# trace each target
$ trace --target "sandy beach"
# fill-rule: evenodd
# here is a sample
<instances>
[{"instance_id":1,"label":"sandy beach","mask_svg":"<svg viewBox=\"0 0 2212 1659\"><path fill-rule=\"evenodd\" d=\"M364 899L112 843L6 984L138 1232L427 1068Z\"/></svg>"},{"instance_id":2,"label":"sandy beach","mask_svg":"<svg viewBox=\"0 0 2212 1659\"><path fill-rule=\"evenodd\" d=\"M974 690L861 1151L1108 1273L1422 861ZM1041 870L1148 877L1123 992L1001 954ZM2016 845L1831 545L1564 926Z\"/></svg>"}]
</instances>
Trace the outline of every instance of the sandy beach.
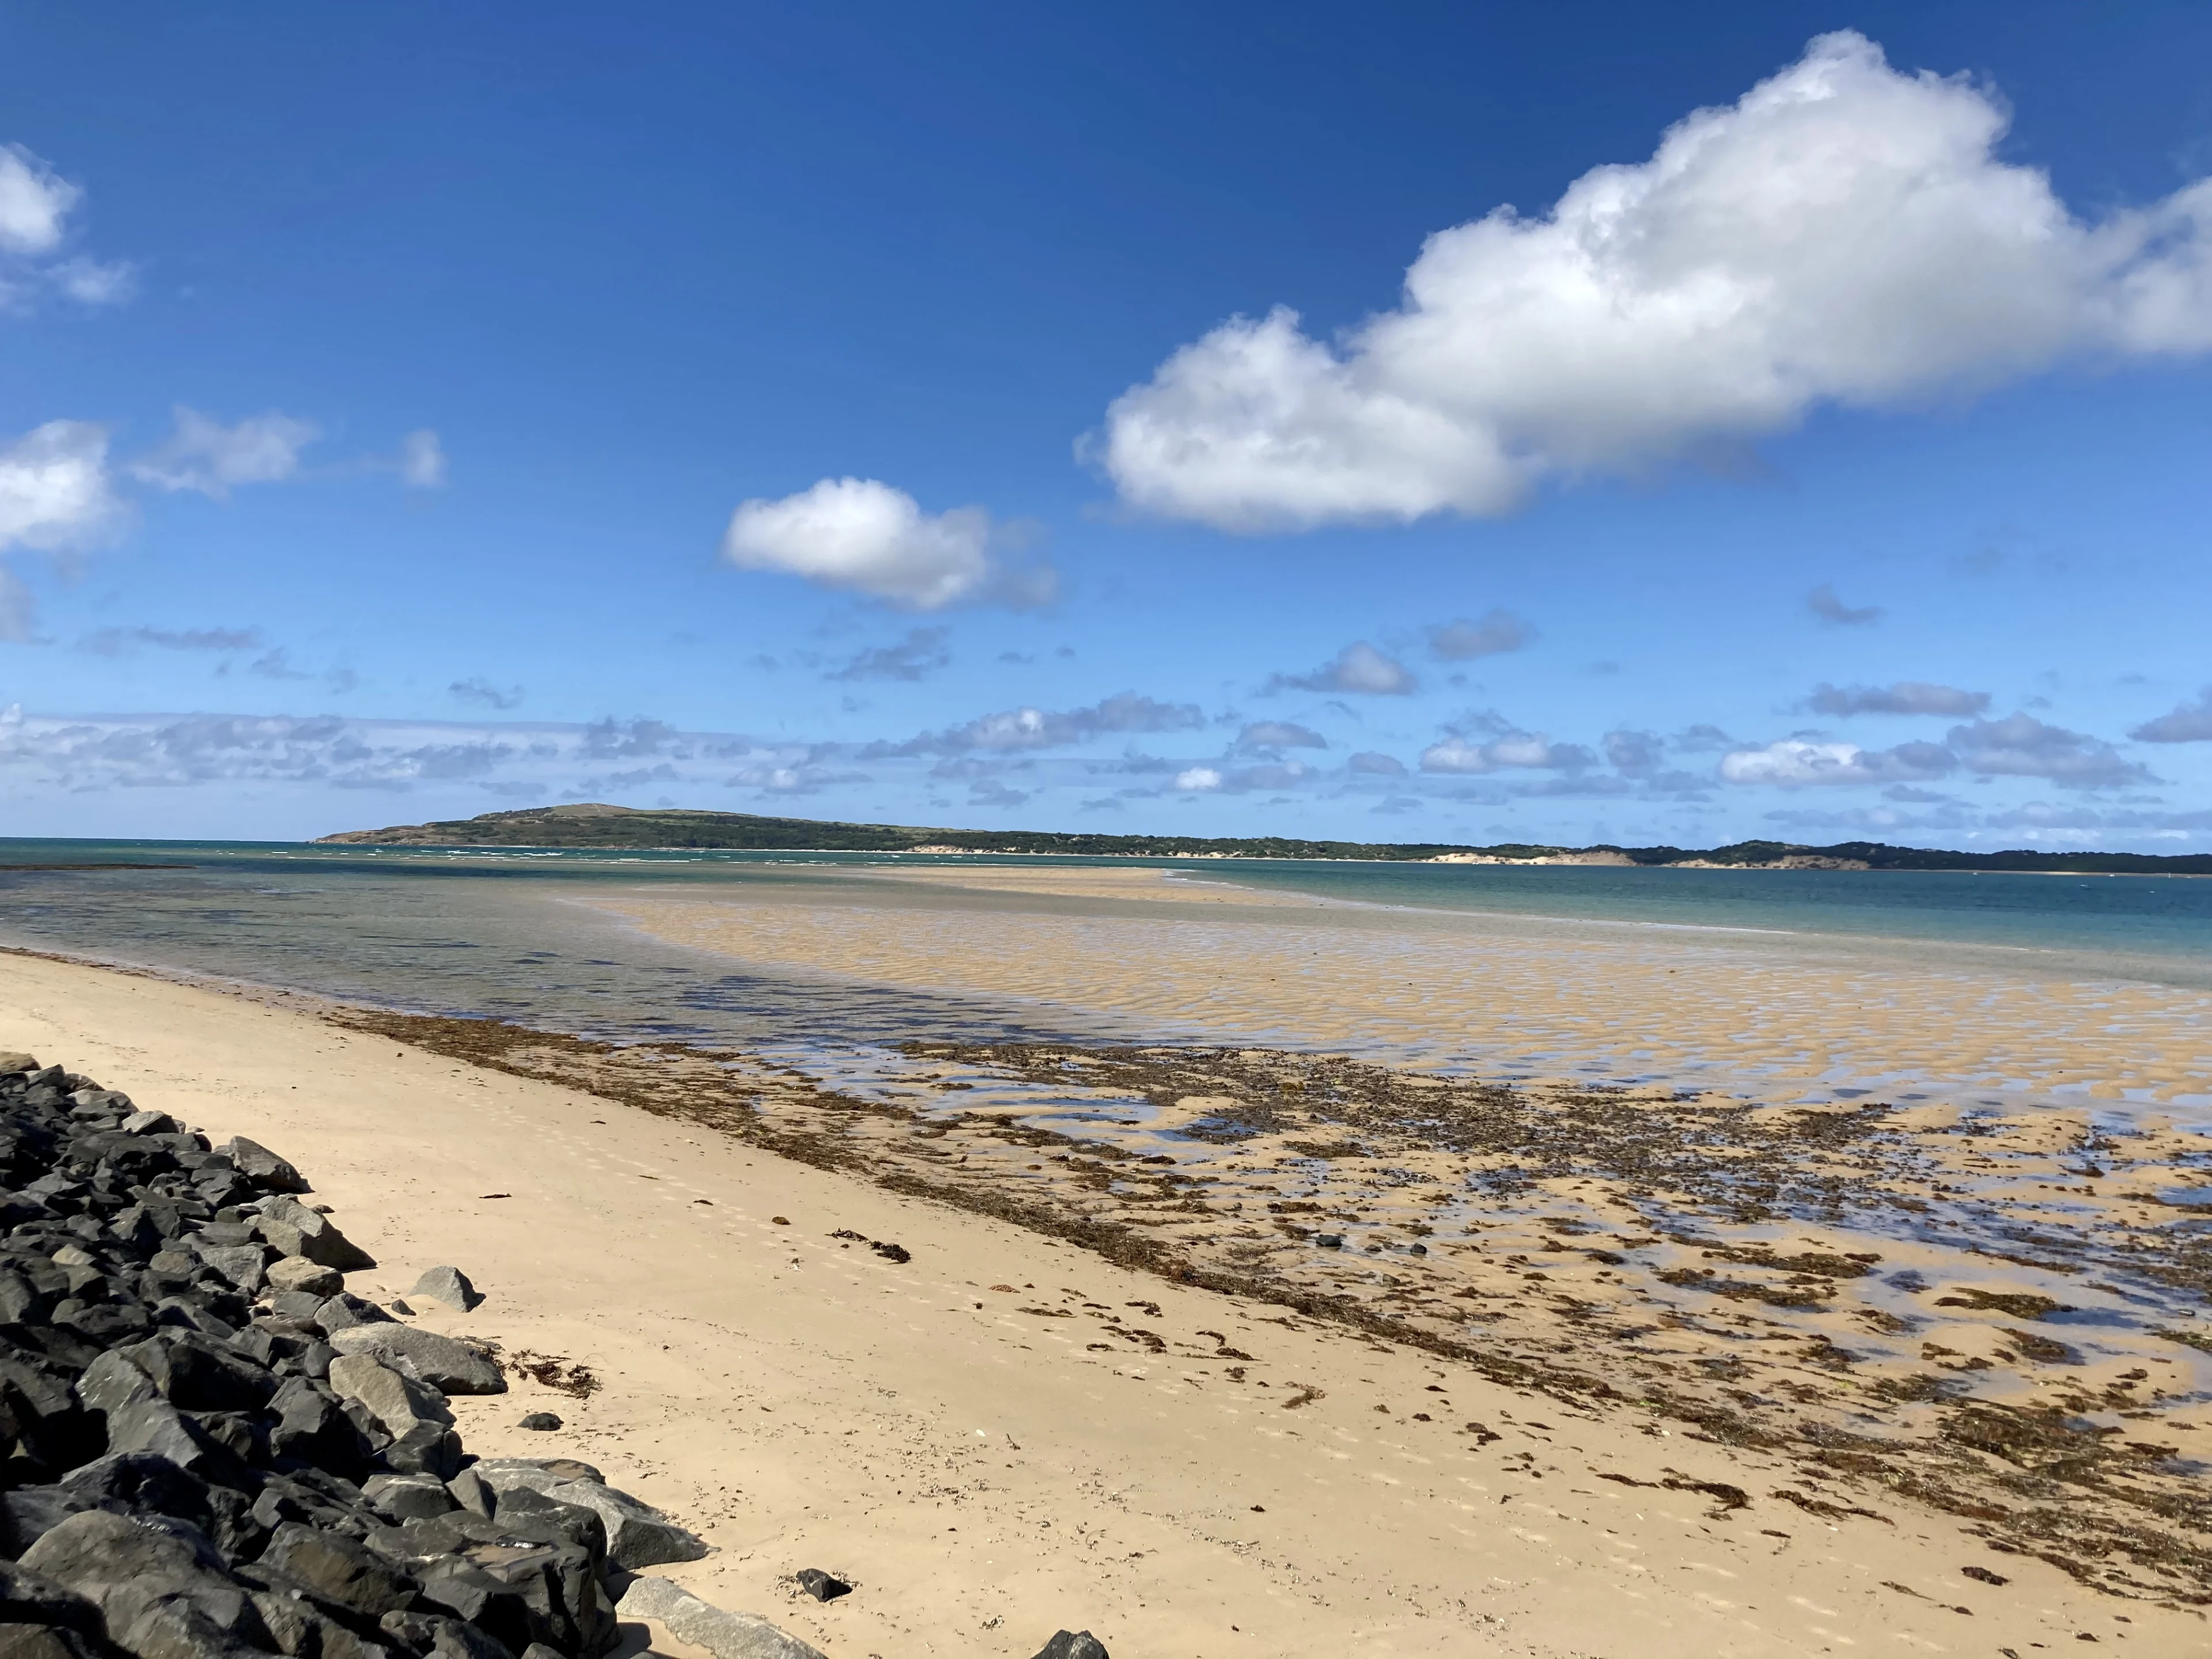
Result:
<instances>
[{"instance_id":1,"label":"sandy beach","mask_svg":"<svg viewBox=\"0 0 2212 1659\"><path fill-rule=\"evenodd\" d=\"M702 1532L716 1553L672 1573L719 1604L766 1613L833 1655L1029 1655L1055 1627L1091 1628L1119 1655L1755 1655L1865 1650L2000 1653L2089 1638L2166 1654L2212 1650L2191 1564L2144 1546L2150 1510L2117 1512L2115 1492L2184 1484L2201 1454L2166 1443L2081 1488L2080 1508L2115 1520L2041 1545L1955 1497L1967 1462L2022 1516L2049 1510L2052 1449L1948 1445L1954 1487L1926 1502L1799 1437L1750 1434L1698 1412L1698 1389L1654 1403L1656 1371L1783 1335L1797 1372L1832 1382L1807 1321L1855 1342L1888 1305L1839 1270L1850 1229L1789 1230L1803 1242L1723 1258L1723 1283L1819 1285L1822 1294L1705 1299L1601 1389L1589 1386L1595 1342L1558 1310L1643 1294L1620 1249L1562 1225L1554 1200L1620 1172L1536 1172L1545 1202L1497 1210L1492 1239L1390 1209L1441 1177L1394 1142L1296 1164L1348 1188L1318 1199L1243 1197L1311 1125L1272 1120L1200 1154L1142 1201L1183 1211L1156 1250L1133 1250L1113 1158L972 1112L951 1127L735 1055L705 1061L518 1038L501 1053L467 1052L446 1022L388 1021L12 955L0 959L1 1044L62 1059L216 1134L246 1133L292 1154L380 1265L356 1281L387 1295L434 1261L459 1262L490 1296L475 1313L421 1316L600 1384L580 1399L520 1378L510 1397L455 1401L473 1451L545 1455L547 1437L513 1427L522 1410L550 1404L568 1423L554 1439ZM2193 1349L2167 1343L2160 1371L2106 1359L2043 1367L2136 1439L2136 1389L2156 1390L2160 1442L2198 1441L2163 1397L2199 1396ZM1050 954L988 924L1006 949L945 956L946 912L903 911L927 936L881 925L855 971L881 976L931 949L981 989L1012 961L1042 974ZM2018 1368L2033 1303L1916 1328L1946 1377L1993 1349ZM1515 1322L1426 1317L1457 1285L1480 1315L1525 1306L1552 1324L1552 1363L1500 1340ZM760 940L854 941L766 906L712 918ZM1863 1442L1910 1430L1864 1409L1900 1367L1875 1361L1843 1407L1806 1402L1808 1418L1856 1410ZM1258 1099L1252 1073L1176 1098L1191 1122ZM923 1056L958 1102L970 1066L1011 1075L1036 1056ZM814 1565L860 1587L828 1607L800 1599L788 1575ZM1225 1255L1248 1230L1297 1258L1281 1270ZM1089 993L1110 1000L1158 965L1139 954ZM1343 1250L1310 1248L1329 1208L1353 1216ZM981 1196L1029 1177L1034 1200L998 1216ZM1381 1267L1352 1254L1385 1227L1402 1242ZM1990 1261L1982 1294L2004 1297L2022 1269ZM2187 1546L2195 1523L2179 1510L2157 1523ZM1124 1098L1140 1079L1101 1076L1102 1093Z\"/></svg>"}]
</instances>

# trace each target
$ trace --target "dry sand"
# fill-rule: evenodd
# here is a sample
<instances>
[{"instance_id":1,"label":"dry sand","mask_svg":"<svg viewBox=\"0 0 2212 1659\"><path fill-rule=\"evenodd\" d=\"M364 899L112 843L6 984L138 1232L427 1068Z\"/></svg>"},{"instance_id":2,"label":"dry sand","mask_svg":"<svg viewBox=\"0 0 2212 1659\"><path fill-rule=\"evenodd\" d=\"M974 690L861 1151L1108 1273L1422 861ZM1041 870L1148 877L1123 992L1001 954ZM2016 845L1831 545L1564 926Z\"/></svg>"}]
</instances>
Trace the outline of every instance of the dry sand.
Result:
<instances>
[{"instance_id":1,"label":"dry sand","mask_svg":"<svg viewBox=\"0 0 2212 1659\"><path fill-rule=\"evenodd\" d=\"M490 1297L469 1316L425 1308L423 1322L588 1368L604 1388L574 1401L521 1380L508 1397L455 1402L478 1454L578 1454L702 1531L717 1553L670 1573L720 1604L764 1611L841 1659L939 1653L1026 1658L1056 1626L1090 1627L1119 1656L1760 1656L1860 1650L2021 1654L2088 1638L2166 1656L2212 1651L2199 1613L2098 1595L2037 1559L1992 1553L1966 1522L1889 1501L1826 1519L1768 1494L1802 1480L1784 1456L1729 1449L1656 1419L1504 1387L1427 1353L1109 1266L1081 1249L558 1085L461 1064L298 1012L151 979L12 956L0 958L0 1044L64 1062L218 1135L245 1133L293 1157L382 1265L352 1282L388 1295L433 1262L461 1265ZM831 1569L860 1588L827 1607L796 1599L786 1576L806 1565ZM1097 1312L1156 1334L1157 1352L1089 1342ZM570 1426L550 1437L509 1427L524 1410L552 1406ZM864 1241L896 1242L912 1260L886 1261Z\"/></svg>"}]
</instances>

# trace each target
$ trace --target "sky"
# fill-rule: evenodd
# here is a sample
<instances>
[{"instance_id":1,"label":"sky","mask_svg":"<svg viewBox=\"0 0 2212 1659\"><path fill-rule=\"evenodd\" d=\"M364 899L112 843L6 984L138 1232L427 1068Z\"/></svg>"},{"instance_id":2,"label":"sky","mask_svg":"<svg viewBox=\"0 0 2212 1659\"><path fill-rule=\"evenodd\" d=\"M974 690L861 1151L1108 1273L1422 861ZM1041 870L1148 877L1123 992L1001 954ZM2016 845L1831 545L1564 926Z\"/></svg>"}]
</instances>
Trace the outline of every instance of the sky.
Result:
<instances>
[{"instance_id":1,"label":"sky","mask_svg":"<svg viewBox=\"0 0 2212 1659\"><path fill-rule=\"evenodd\" d=\"M1710 846L1741 839L2200 852L2212 848L2212 12L2197 4L1626 5L757 5L61 8L0 2L0 835L279 840L579 799L932 825L1417 842Z\"/></svg>"}]
</instances>

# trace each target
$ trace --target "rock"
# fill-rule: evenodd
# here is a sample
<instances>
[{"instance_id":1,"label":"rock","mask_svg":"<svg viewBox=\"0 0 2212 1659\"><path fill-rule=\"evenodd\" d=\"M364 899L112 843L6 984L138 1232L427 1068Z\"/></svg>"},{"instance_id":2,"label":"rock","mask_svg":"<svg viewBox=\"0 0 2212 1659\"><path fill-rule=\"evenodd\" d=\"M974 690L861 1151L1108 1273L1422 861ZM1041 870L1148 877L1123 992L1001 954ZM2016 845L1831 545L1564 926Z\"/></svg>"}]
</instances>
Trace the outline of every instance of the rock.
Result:
<instances>
[{"instance_id":1,"label":"rock","mask_svg":"<svg viewBox=\"0 0 2212 1659\"><path fill-rule=\"evenodd\" d=\"M663 1577L642 1577L632 1581L617 1605L627 1617L658 1619L677 1638L707 1649L719 1659L825 1659L819 1650L757 1615L717 1608Z\"/></svg>"},{"instance_id":2,"label":"rock","mask_svg":"<svg viewBox=\"0 0 2212 1659\"><path fill-rule=\"evenodd\" d=\"M112 1350L100 1354L81 1375L76 1387L79 1398L87 1407L103 1413L128 1405L157 1397L160 1392L147 1374L120 1352Z\"/></svg>"},{"instance_id":3,"label":"rock","mask_svg":"<svg viewBox=\"0 0 2212 1659\"><path fill-rule=\"evenodd\" d=\"M438 1266L426 1270L405 1294L413 1297L425 1297L439 1300L460 1311L471 1311L483 1300L466 1276L452 1266Z\"/></svg>"},{"instance_id":4,"label":"rock","mask_svg":"<svg viewBox=\"0 0 2212 1659\"><path fill-rule=\"evenodd\" d=\"M119 1515L95 1509L70 1516L51 1529L27 1551L21 1565L97 1604L119 1643L144 1656L146 1650L131 1636L132 1625L167 1608L171 1620L185 1615L188 1630L198 1631L201 1620L215 1634L200 1639L227 1642L232 1636L251 1632L259 1624L245 1588L234 1578L210 1540L194 1527L167 1517Z\"/></svg>"},{"instance_id":5,"label":"rock","mask_svg":"<svg viewBox=\"0 0 2212 1659\"><path fill-rule=\"evenodd\" d=\"M471 1471L464 1470L447 1480L447 1490L459 1507L487 1520L493 1518L498 1502L495 1491Z\"/></svg>"},{"instance_id":6,"label":"rock","mask_svg":"<svg viewBox=\"0 0 2212 1659\"><path fill-rule=\"evenodd\" d=\"M40 1069L35 1058L29 1054L18 1051L0 1052L0 1075L36 1073Z\"/></svg>"},{"instance_id":7,"label":"rock","mask_svg":"<svg viewBox=\"0 0 2212 1659\"><path fill-rule=\"evenodd\" d=\"M101 1659L112 1651L103 1639L66 1628L33 1623L0 1623L0 1659Z\"/></svg>"},{"instance_id":8,"label":"rock","mask_svg":"<svg viewBox=\"0 0 2212 1659\"><path fill-rule=\"evenodd\" d=\"M514 1487L527 1487L558 1503L591 1510L606 1526L608 1559L626 1570L702 1559L711 1552L705 1541L639 1499L606 1486L595 1470L584 1479L569 1479L556 1472L568 1460L514 1460L481 1461L471 1472L502 1495ZM586 1465L567 1464L569 1468L589 1468Z\"/></svg>"},{"instance_id":9,"label":"rock","mask_svg":"<svg viewBox=\"0 0 2212 1659\"><path fill-rule=\"evenodd\" d=\"M100 1613L92 1602L60 1584L10 1562L0 1561L0 1622L63 1626L96 1638L104 1635Z\"/></svg>"},{"instance_id":10,"label":"rock","mask_svg":"<svg viewBox=\"0 0 2212 1659\"><path fill-rule=\"evenodd\" d=\"M429 1331L394 1323L363 1324L331 1333L331 1345L342 1355L369 1355L405 1375L450 1395L484 1395L507 1392L507 1382L497 1363L482 1350Z\"/></svg>"},{"instance_id":11,"label":"rock","mask_svg":"<svg viewBox=\"0 0 2212 1659\"><path fill-rule=\"evenodd\" d=\"M267 1248L257 1243L228 1246L201 1243L195 1238L191 1247L200 1260L248 1296L258 1291L264 1280L264 1265L267 1259Z\"/></svg>"},{"instance_id":12,"label":"rock","mask_svg":"<svg viewBox=\"0 0 2212 1659\"><path fill-rule=\"evenodd\" d=\"M265 1191L286 1194L305 1193L312 1189L295 1165L270 1150L242 1136L234 1138L221 1149L240 1172Z\"/></svg>"},{"instance_id":13,"label":"rock","mask_svg":"<svg viewBox=\"0 0 2212 1659\"><path fill-rule=\"evenodd\" d=\"M307 1292L323 1298L335 1295L343 1290L343 1278L341 1273L301 1256L283 1256L265 1267L265 1279L270 1288L280 1292Z\"/></svg>"},{"instance_id":14,"label":"rock","mask_svg":"<svg viewBox=\"0 0 2212 1659\"><path fill-rule=\"evenodd\" d=\"M284 1576L321 1600L372 1618L404 1608L413 1601L416 1588L407 1576L359 1541L293 1522L276 1527L260 1559L260 1565Z\"/></svg>"},{"instance_id":15,"label":"rock","mask_svg":"<svg viewBox=\"0 0 2212 1659\"><path fill-rule=\"evenodd\" d=\"M794 1577L801 1590L820 1602L826 1602L851 1593L852 1585L819 1569L800 1569Z\"/></svg>"},{"instance_id":16,"label":"rock","mask_svg":"<svg viewBox=\"0 0 2212 1659\"><path fill-rule=\"evenodd\" d=\"M390 1315L374 1303L341 1291L327 1298L318 1311L316 1323L325 1334L361 1325L392 1322Z\"/></svg>"},{"instance_id":17,"label":"rock","mask_svg":"<svg viewBox=\"0 0 2212 1659\"><path fill-rule=\"evenodd\" d=\"M432 1475L382 1473L371 1476L363 1485L363 1493L380 1513L397 1522L430 1518L453 1511L456 1504L444 1481Z\"/></svg>"},{"instance_id":18,"label":"rock","mask_svg":"<svg viewBox=\"0 0 2212 1659\"><path fill-rule=\"evenodd\" d=\"M554 1431L562 1428L562 1419L556 1413L540 1411L528 1413L520 1420L518 1426L526 1430L539 1431Z\"/></svg>"},{"instance_id":19,"label":"rock","mask_svg":"<svg viewBox=\"0 0 2212 1659\"><path fill-rule=\"evenodd\" d=\"M1062 1630L1056 1632L1034 1659L1109 1659L1108 1649L1087 1631L1073 1632Z\"/></svg>"},{"instance_id":20,"label":"rock","mask_svg":"<svg viewBox=\"0 0 2212 1659\"><path fill-rule=\"evenodd\" d=\"M426 1654L432 1659L516 1659L510 1650L494 1637L461 1620L439 1614L410 1611L386 1614L380 1622L380 1630L417 1652Z\"/></svg>"},{"instance_id":21,"label":"rock","mask_svg":"<svg viewBox=\"0 0 2212 1659\"><path fill-rule=\"evenodd\" d=\"M282 1255L305 1258L343 1273L375 1267L374 1259L344 1237L325 1216L282 1194L263 1201L256 1227L263 1237Z\"/></svg>"},{"instance_id":22,"label":"rock","mask_svg":"<svg viewBox=\"0 0 2212 1659\"><path fill-rule=\"evenodd\" d=\"M420 1423L434 1423L444 1428L454 1421L442 1392L392 1367L374 1353L345 1353L331 1362L328 1379L330 1387L340 1399L359 1400L396 1440Z\"/></svg>"},{"instance_id":23,"label":"rock","mask_svg":"<svg viewBox=\"0 0 2212 1659\"><path fill-rule=\"evenodd\" d=\"M1331 1234L1316 1234L1312 1240L1317 1248L1328 1249L1340 1249L1345 1243L1342 1236Z\"/></svg>"},{"instance_id":24,"label":"rock","mask_svg":"<svg viewBox=\"0 0 2212 1659\"><path fill-rule=\"evenodd\" d=\"M180 1127L167 1114L156 1111L144 1110L133 1113L125 1118L118 1127L119 1133L135 1136L175 1133Z\"/></svg>"}]
</instances>

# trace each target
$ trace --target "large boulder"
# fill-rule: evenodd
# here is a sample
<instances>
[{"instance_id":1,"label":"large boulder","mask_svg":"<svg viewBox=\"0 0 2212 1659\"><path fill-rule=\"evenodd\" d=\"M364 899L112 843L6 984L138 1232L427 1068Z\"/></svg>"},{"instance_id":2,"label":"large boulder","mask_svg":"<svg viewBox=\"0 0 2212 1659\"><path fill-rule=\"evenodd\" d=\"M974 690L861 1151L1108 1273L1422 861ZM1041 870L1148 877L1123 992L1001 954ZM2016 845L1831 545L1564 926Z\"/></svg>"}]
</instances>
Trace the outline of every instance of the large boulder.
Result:
<instances>
[{"instance_id":1,"label":"large boulder","mask_svg":"<svg viewBox=\"0 0 2212 1659\"><path fill-rule=\"evenodd\" d=\"M347 1239L327 1217L289 1198L281 1195L263 1200L255 1231L283 1255L302 1257L343 1273L375 1267L374 1258Z\"/></svg>"},{"instance_id":2,"label":"large boulder","mask_svg":"<svg viewBox=\"0 0 2212 1659\"><path fill-rule=\"evenodd\" d=\"M628 1585L617 1606L626 1617L657 1619L678 1639L706 1649L718 1659L826 1659L818 1650L757 1614L718 1608L664 1577L640 1577Z\"/></svg>"},{"instance_id":3,"label":"large boulder","mask_svg":"<svg viewBox=\"0 0 2212 1659\"><path fill-rule=\"evenodd\" d=\"M496 1361L482 1349L421 1328L388 1322L361 1325L330 1333L330 1345L342 1355L367 1355L407 1376L450 1395L484 1395L506 1393L507 1382Z\"/></svg>"},{"instance_id":4,"label":"large boulder","mask_svg":"<svg viewBox=\"0 0 2212 1659\"><path fill-rule=\"evenodd\" d=\"M625 1570L698 1559L710 1553L707 1543L656 1509L605 1485L595 1469L568 1460L495 1459L480 1461L471 1471L501 1495L501 1514L506 1514L507 1492L525 1488L558 1504L589 1510L599 1516L606 1529L608 1559ZM582 1479L570 1472L589 1471Z\"/></svg>"}]
</instances>

